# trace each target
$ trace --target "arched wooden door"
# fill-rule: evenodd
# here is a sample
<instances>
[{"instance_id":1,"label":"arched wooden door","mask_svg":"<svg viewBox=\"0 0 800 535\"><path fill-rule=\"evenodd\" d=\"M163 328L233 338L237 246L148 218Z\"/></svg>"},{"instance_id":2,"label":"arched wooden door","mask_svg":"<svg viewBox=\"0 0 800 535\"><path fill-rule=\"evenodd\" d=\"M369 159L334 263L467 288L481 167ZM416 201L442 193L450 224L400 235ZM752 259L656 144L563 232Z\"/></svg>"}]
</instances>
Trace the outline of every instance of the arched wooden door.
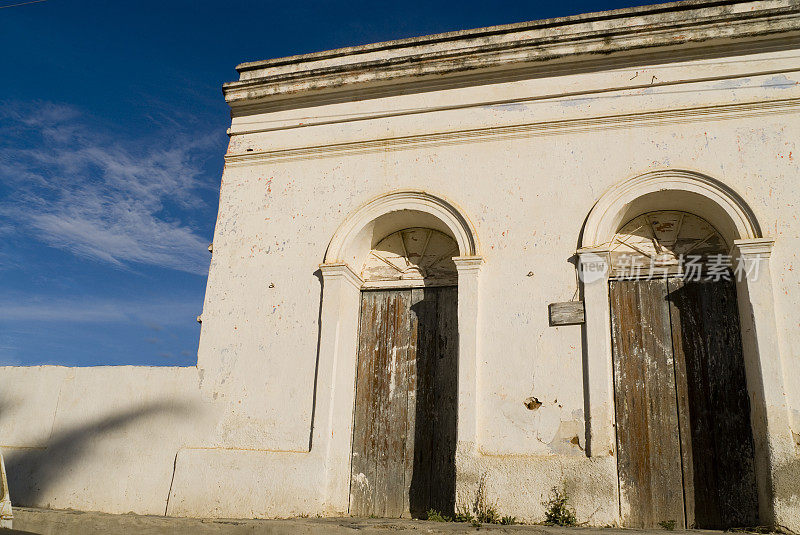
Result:
<instances>
[{"instance_id":1,"label":"arched wooden door","mask_svg":"<svg viewBox=\"0 0 800 535\"><path fill-rule=\"evenodd\" d=\"M397 232L382 240L371 252L362 272L366 287L362 290L351 474L350 512L354 516L421 517L430 509L453 511L455 496L455 460L457 385L457 276L452 259L458 248L451 238L435 230L413 228Z\"/></svg>"},{"instance_id":2,"label":"arched wooden door","mask_svg":"<svg viewBox=\"0 0 800 535\"><path fill-rule=\"evenodd\" d=\"M654 212L639 217L622 227L612 246L612 278L609 283L611 310L618 459L622 518L625 526L647 528L673 522L676 528L726 528L758 525L758 509L749 403L741 345L736 290L724 240L708 223L696 216L680 212Z\"/></svg>"}]
</instances>

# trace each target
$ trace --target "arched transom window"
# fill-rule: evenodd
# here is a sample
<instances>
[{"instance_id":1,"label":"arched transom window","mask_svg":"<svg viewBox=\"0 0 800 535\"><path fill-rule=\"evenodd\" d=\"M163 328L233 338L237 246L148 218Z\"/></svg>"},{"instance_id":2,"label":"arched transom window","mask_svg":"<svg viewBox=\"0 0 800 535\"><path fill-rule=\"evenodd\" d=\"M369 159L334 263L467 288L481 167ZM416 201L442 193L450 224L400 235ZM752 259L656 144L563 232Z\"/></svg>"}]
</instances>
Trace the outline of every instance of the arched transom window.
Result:
<instances>
[{"instance_id":1,"label":"arched transom window","mask_svg":"<svg viewBox=\"0 0 800 535\"><path fill-rule=\"evenodd\" d=\"M408 228L394 233L381 240L370 252L366 260L361 273L365 288L428 286L444 286L457 284L457 273L455 264L452 259L459 254L458 246L452 238L442 232L427 228Z\"/></svg>"},{"instance_id":2,"label":"arched transom window","mask_svg":"<svg viewBox=\"0 0 800 535\"><path fill-rule=\"evenodd\" d=\"M612 269L612 276L627 276L638 266L646 267L654 266L662 269L664 273L679 273L684 265L689 262L705 264L714 256L728 255L729 247L718 231L705 220L693 214L679 211L657 211L643 214L623 225L614 237L610 247L610 258Z\"/></svg>"}]
</instances>

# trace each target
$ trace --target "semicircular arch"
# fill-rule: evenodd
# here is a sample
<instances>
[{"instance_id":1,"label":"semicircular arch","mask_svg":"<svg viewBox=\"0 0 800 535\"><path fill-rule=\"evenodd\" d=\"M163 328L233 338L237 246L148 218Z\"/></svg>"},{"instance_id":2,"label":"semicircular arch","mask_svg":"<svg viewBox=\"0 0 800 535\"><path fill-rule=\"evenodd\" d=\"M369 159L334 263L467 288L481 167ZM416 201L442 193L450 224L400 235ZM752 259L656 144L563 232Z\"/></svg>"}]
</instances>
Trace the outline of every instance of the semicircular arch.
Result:
<instances>
[{"instance_id":1,"label":"semicircular arch","mask_svg":"<svg viewBox=\"0 0 800 535\"><path fill-rule=\"evenodd\" d=\"M739 239L752 239L761 237L760 227L752 211L740 196L728 186L713 178L698 172L679 169L670 169L649 172L627 180L607 190L592 208L585 222L580 242L580 248L598 247L609 243L623 224L644 213L666 210L676 210L691 213L701 217L715 227L729 244Z\"/></svg>"},{"instance_id":2,"label":"semicircular arch","mask_svg":"<svg viewBox=\"0 0 800 535\"><path fill-rule=\"evenodd\" d=\"M353 267L360 267L363 263L365 255L375 246L377 242L392 233L407 227L427 227L448 234L458 246L458 256L478 256L478 243L474 228L464 214L449 201L424 191L416 190L404 190L387 193L372 199L361 206L345 218L335 233L327 249L324 263L346 263Z\"/></svg>"}]
</instances>

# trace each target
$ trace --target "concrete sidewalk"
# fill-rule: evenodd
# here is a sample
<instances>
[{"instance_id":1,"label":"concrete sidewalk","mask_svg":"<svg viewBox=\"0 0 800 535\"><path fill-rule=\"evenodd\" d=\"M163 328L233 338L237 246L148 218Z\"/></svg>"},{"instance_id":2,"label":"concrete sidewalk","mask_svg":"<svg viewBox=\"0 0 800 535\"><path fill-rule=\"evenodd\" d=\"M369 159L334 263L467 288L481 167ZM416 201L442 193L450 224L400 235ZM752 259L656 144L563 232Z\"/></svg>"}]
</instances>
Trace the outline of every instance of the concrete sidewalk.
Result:
<instances>
[{"instance_id":1,"label":"concrete sidewalk","mask_svg":"<svg viewBox=\"0 0 800 535\"><path fill-rule=\"evenodd\" d=\"M483 533L497 534L566 535L629 535L636 534L665 535L663 530L646 531L609 528L564 528L536 525L501 526L484 524L478 527L460 523L442 523L401 519L323 518L301 518L270 520L236 519L203 519L132 515L114 515L90 512L16 508L14 512L14 529L45 535L96 535L114 533L145 535L245 535L340 535L430 534L444 534L449 535ZM693 534L719 534L720 532L693 530Z\"/></svg>"}]
</instances>

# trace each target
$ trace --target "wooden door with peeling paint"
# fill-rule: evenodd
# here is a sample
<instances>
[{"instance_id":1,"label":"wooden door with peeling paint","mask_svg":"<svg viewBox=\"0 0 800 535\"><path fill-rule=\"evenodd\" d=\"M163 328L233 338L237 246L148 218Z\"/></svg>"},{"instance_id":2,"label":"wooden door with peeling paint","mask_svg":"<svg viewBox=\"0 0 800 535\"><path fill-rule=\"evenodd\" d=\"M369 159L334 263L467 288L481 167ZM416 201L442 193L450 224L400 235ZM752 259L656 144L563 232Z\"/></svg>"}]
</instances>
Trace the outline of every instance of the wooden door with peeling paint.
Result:
<instances>
[{"instance_id":1,"label":"wooden door with peeling paint","mask_svg":"<svg viewBox=\"0 0 800 535\"><path fill-rule=\"evenodd\" d=\"M455 459L457 400L457 272L452 258L459 253L453 238L433 229L413 227L395 232L381 240L370 252L361 272L365 287L362 291L351 469L350 514L358 516L401 517L424 517L429 508L452 513L455 499Z\"/></svg>"},{"instance_id":2,"label":"wooden door with peeling paint","mask_svg":"<svg viewBox=\"0 0 800 535\"><path fill-rule=\"evenodd\" d=\"M758 525L758 512L749 403L741 345L735 285L732 281L689 280L673 277L654 280L611 280L610 291L619 478L623 524L627 527L652 528L663 522L675 521L675 527L719 529Z\"/></svg>"},{"instance_id":3,"label":"wooden door with peeling paint","mask_svg":"<svg viewBox=\"0 0 800 535\"><path fill-rule=\"evenodd\" d=\"M350 514L357 516L400 517L423 517L429 509L451 512L454 508L457 371L457 287L362 291L362 295L351 476Z\"/></svg>"}]
</instances>

